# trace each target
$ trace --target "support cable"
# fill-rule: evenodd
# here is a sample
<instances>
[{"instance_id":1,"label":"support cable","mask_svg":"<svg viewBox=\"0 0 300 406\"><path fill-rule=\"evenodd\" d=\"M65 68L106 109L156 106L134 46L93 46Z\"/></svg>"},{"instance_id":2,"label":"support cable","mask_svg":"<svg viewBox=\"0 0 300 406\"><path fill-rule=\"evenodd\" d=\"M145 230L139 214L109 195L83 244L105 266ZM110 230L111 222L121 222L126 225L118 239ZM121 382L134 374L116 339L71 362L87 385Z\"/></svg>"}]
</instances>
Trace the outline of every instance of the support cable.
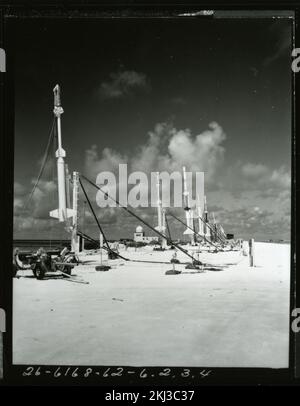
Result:
<instances>
[{"instance_id":1,"label":"support cable","mask_svg":"<svg viewBox=\"0 0 300 406\"><path fill-rule=\"evenodd\" d=\"M81 178L85 180L90 184L96 188L108 198L109 198L116 203L119 207L124 209L127 212L137 219L161 237L166 239L169 244L173 245L182 252L193 260L194 260L194 257L187 252L187 250L183 249L180 245L171 241L170 239L150 225L145 221L133 212L124 206L123 206L115 199L108 195L108 193L103 191L102 189L83 175L81 175Z\"/></svg>"},{"instance_id":2,"label":"support cable","mask_svg":"<svg viewBox=\"0 0 300 406\"><path fill-rule=\"evenodd\" d=\"M128 259L123 257L119 254L111 249L100 224L93 208L81 181L80 177L79 179L79 182L84 194L87 201L90 209L92 213L100 231L103 236L103 239L107 248L108 252L112 253L125 260L129 260Z\"/></svg>"},{"instance_id":3,"label":"support cable","mask_svg":"<svg viewBox=\"0 0 300 406\"><path fill-rule=\"evenodd\" d=\"M182 220L177 217L172 213L169 210L168 214L176 220L178 221L189 229L193 231L195 235L197 235L204 238L205 241L212 245L216 248L218 248L215 244L208 240L204 235L202 236L200 235L196 232L190 227L185 224Z\"/></svg>"},{"instance_id":4,"label":"support cable","mask_svg":"<svg viewBox=\"0 0 300 406\"><path fill-rule=\"evenodd\" d=\"M24 206L24 210L26 210L30 201L31 201L33 195L40 180L47 162L49 154L51 144L53 140L53 138L54 130L53 132L55 122L55 118L53 118L53 120L49 134L48 139L48 141L44 155L39 173L35 183L29 196Z\"/></svg>"}]
</instances>

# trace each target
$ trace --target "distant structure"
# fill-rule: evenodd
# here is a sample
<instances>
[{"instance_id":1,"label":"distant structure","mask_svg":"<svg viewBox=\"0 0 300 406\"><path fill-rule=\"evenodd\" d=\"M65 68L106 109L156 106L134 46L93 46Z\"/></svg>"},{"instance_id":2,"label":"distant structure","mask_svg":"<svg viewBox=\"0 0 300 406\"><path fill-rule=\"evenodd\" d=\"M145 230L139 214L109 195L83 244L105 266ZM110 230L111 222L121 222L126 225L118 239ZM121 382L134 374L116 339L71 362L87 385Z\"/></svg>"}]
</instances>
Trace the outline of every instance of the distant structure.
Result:
<instances>
[{"instance_id":1,"label":"distant structure","mask_svg":"<svg viewBox=\"0 0 300 406\"><path fill-rule=\"evenodd\" d=\"M155 236L145 236L145 233L142 227L143 226L137 226L134 235L134 241L136 242L140 242L149 243L153 241L159 241L159 237Z\"/></svg>"}]
</instances>

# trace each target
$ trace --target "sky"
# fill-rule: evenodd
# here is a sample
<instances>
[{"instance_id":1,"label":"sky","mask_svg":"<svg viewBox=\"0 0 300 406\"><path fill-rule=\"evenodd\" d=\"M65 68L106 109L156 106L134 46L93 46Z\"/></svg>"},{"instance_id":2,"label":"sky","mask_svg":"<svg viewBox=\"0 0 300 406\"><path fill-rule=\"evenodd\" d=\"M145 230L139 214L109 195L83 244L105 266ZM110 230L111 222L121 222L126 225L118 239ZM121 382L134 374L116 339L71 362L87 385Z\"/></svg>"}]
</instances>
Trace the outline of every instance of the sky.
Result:
<instances>
[{"instance_id":1,"label":"sky","mask_svg":"<svg viewBox=\"0 0 300 406\"><path fill-rule=\"evenodd\" d=\"M62 125L63 143L70 171L77 170L95 182L98 173L105 171L118 172L118 163L128 163L128 172L140 170L144 172L181 170L183 164L190 172L203 171L205 175L205 190L209 209L228 233L234 233L236 237L263 239L290 239L291 137L291 19L151 19L125 19L69 20L61 19L18 19L10 24L9 33L13 46L15 69L15 151L14 238L64 238L67 234L62 224L49 217L49 211L57 207L54 150L52 151L44 173L27 208L25 204L38 174L53 118L53 88L58 82L62 90ZM132 237L138 222L119 208L100 209L96 204L96 189L86 188L108 239ZM98 230L82 195L80 195L79 223L82 230L93 237L98 237ZM136 208L135 212L152 225L156 225L155 209ZM178 238L182 237L183 227L170 219L171 234ZM184 220L183 209L173 210ZM145 228L147 236L154 233Z\"/></svg>"}]
</instances>

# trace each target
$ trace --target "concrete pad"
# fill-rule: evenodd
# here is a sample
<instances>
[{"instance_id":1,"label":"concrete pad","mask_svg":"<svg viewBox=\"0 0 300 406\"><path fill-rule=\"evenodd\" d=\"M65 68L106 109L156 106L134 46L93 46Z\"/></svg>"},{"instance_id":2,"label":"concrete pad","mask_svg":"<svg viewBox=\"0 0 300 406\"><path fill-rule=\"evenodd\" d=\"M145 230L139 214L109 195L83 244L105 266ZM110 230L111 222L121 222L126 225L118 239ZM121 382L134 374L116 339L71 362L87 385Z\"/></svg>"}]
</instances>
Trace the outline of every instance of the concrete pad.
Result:
<instances>
[{"instance_id":1,"label":"concrete pad","mask_svg":"<svg viewBox=\"0 0 300 406\"><path fill-rule=\"evenodd\" d=\"M28 276L14 280L13 340L13 360L14 364L154 366L264 367L281 368L288 367L289 323L290 245L255 243L256 267L249 268L249 258L238 253L200 254L200 260L221 265L228 264L220 271L206 271L202 273L193 273L182 264L175 267L183 272L178 275L165 275L165 271L173 268L168 264L160 264L117 261L109 261L113 268L107 272L96 272L95 268L99 255L84 256L87 265L80 265L73 270L73 274L88 281L88 285L73 283L64 279L48 279L39 281ZM141 251L128 250L120 253L126 257L139 260L170 261L173 251L155 252L146 249ZM178 253L178 259L188 262L183 253Z\"/></svg>"}]
</instances>

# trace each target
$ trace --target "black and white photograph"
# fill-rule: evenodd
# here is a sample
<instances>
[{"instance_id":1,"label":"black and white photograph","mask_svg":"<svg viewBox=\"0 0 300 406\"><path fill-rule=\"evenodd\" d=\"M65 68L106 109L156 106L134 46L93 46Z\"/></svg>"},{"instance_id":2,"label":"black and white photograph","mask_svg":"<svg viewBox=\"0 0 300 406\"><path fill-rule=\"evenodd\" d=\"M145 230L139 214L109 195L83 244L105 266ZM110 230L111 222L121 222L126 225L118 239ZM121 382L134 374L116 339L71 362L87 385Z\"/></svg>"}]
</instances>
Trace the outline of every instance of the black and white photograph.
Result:
<instances>
[{"instance_id":1,"label":"black and white photograph","mask_svg":"<svg viewBox=\"0 0 300 406\"><path fill-rule=\"evenodd\" d=\"M173 367L191 375L190 368L202 368L204 376L214 373L214 368L255 368L278 370L290 368L290 305L292 291L291 244L293 105L293 76L292 63L294 12L217 12L206 10L194 16L182 13L172 17L139 16L84 18L26 17L11 19L7 28L13 55L14 144L13 175L12 312L12 365L22 365L28 373L39 366L78 367L101 366L120 375L124 370L158 367L171 378Z\"/></svg>"}]
</instances>

